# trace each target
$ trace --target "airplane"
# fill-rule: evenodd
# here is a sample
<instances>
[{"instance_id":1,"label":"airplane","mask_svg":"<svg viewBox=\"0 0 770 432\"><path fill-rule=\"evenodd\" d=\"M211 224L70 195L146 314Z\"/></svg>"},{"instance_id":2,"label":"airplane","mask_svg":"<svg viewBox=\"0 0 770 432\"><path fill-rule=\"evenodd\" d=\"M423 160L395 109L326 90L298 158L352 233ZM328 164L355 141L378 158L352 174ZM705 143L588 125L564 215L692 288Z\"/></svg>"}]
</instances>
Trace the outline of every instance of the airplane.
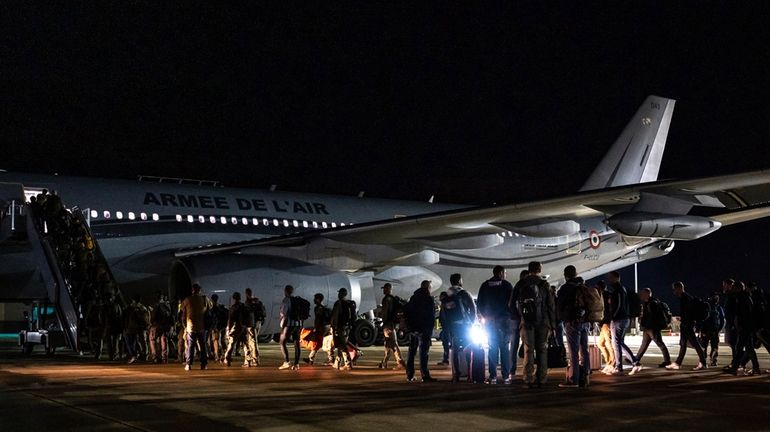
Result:
<instances>
[{"instance_id":1,"label":"airplane","mask_svg":"<svg viewBox=\"0 0 770 432\"><path fill-rule=\"evenodd\" d=\"M657 180L675 103L671 98L648 96L580 190L572 195L506 205L474 206L228 188L212 182L142 176L136 181L0 172L0 203L9 201L21 189L27 198L45 189L57 191L64 203L82 210L123 292L141 292L147 300L159 288L176 300L189 295L192 282L198 282L208 294L217 293L222 300L249 286L264 301L268 316L262 333L278 333L278 314L285 284L294 285L296 294L309 299L318 291L333 303L338 289L345 286L362 311L373 311L377 306L379 286L390 281L396 294L407 299L422 280L431 280L436 291L445 286L451 273L461 273L472 295L498 264L512 272L526 268L528 261L539 260L553 285L561 282L563 267L573 264L585 279L671 253L676 241L692 241L726 226L770 216L770 170L688 180ZM46 296L32 281L37 263L26 261L0 243L0 299L31 299ZM353 333L371 331L369 324L357 325ZM714 213L708 217L691 212L696 208Z\"/></svg>"}]
</instances>

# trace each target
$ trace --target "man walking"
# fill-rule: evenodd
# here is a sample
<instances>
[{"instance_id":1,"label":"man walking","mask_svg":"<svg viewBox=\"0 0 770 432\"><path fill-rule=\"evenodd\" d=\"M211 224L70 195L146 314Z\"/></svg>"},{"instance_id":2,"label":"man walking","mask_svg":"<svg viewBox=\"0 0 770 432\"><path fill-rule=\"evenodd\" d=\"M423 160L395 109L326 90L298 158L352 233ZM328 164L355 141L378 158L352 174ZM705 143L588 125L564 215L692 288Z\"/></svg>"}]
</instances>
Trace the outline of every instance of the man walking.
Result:
<instances>
[{"instance_id":1,"label":"man walking","mask_svg":"<svg viewBox=\"0 0 770 432\"><path fill-rule=\"evenodd\" d=\"M471 363L471 351L465 349L470 342L469 337L470 331L476 317L476 309L473 300L468 292L462 288L463 283L460 273L450 275L451 285L447 292L447 296L441 305L442 313L450 339L451 353L452 381L459 382L462 376L468 374ZM467 370L460 370L461 364Z\"/></svg>"},{"instance_id":2,"label":"man walking","mask_svg":"<svg viewBox=\"0 0 770 432\"><path fill-rule=\"evenodd\" d=\"M190 371L194 360L196 346L200 347L200 356L201 370L207 369L207 363L208 359L206 347L205 315L211 307L210 301L202 293L202 289L200 285L196 283L192 285L192 295L188 297L183 301L180 309L185 325L185 340L186 344L185 361L186 361L185 370Z\"/></svg>"},{"instance_id":3,"label":"man walking","mask_svg":"<svg viewBox=\"0 0 770 432\"><path fill-rule=\"evenodd\" d=\"M168 363L168 335L174 322L174 316L172 312L171 307L163 293L158 291L158 300L153 309L151 315L151 324L149 334L150 349L155 363L160 363L164 364Z\"/></svg>"},{"instance_id":4,"label":"man walking","mask_svg":"<svg viewBox=\"0 0 770 432\"><path fill-rule=\"evenodd\" d=\"M522 323L520 332L525 354L524 378L527 388L541 388L547 379L547 356L548 338L553 334L555 326L555 303L548 282L540 277L542 269L540 262L533 261L528 264L529 276L519 281L513 289L511 304L515 305L521 317ZM537 370L535 375L535 358L537 358Z\"/></svg>"},{"instance_id":5,"label":"man walking","mask_svg":"<svg viewBox=\"0 0 770 432\"><path fill-rule=\"evenodd\" d=\"M627 289L620 283L620 275L617 271L613 271L607 274L609 299L608 302L611 320L610 327L615 360L615 364L613 370L609 371L609 375L623 375L623 359L624 355L632 365L636 365L636 359L624 341L625 337L625 333L630 324L630 312ZM638 372L637 367L634 367L633 373Z\"/></svg>"},{"instance_id":6,"label":"man walking","mask_svg":"<svg viewBox=\"0 0 770 432\"><path fill-rule=\"evenodd\" d=\"M334 364L335 368L348 370L352 370L351 358L348 350L349 334L356 317L356 302L347 299L348 292L346 288L340 288L338 291L338 298L333 307L331 315L331 328L333 336L333 341L337 354Z\"/></svg>"},{"instance_id":7,"label":"man walking","mask_svg":"<svg viewBox=\"0 0 770 432\"><path fill-rule=\"evenodd\" d=\"M288 369L299 370L300 346L300 332L302 325L302 321L300 317L299 304L298 300L292 300L292 295L295 288L291 285L286 285L284 289L284 297L280 311L280 326L281 330L279 342L283 356L285 362L278 368L282 370ZM289 339L293 340L294 350L294 363L289 363L289 354L287 346Z\"/></svg>"},{"instance_id":8,"label":"man walking","mask_svg":"<svg viewBox=\"0 0 770 432\"><path fill-rule=\"evenodd\" d=\"M590 358L588 352L588 332L590 324L584 320L588 310L578 310L578 296L585 295L580 291L592 289L585 286L582 278L578 277L576 268L570 265L564 268L564 275L566 283L559 288L557 300L557 314L564 323L569 354L569 363L565 382L559 384L559 387L566 388L588 387L588 375L590 371Z\"/></svg>"},{"instance_id":9,"label":"man walking","mask_svg":"<svg viewBox=\"0 0 770 432\"><path fill-rule=\"evenodd\" d=\"M304 359L305 362L313 365L318 352L323 346L323 339L330 334L331 314L331 310L323 304L324 298L323 294L317 292L314 296L314 327L313 331L315 344L314 349L310 352L309 357ZM333 360L332 355L332 351L331 349L326 352L327 357L326 365L331 365Z\"/></svg>"},{"instance_id":10,"label":"man walking","mask_svg":"<svg viewBox=\"0 0 770 432\"><path fill-rule=\"evenodd\" d=\"M639 293L642 306L642 310L640 318L640 325L642 332L643 339L636 355L636 362L630 374L634 374L641 370L641 360L651 342L655 342L663 355L664 359L658 366L662 368L667 366L671 363L669 351L663 341L661 331L669 326L671 319L671 313L667 304L654 297L650 288L644 288Z\"/></svg>"},{"instance_id":11,"label":"man walking","mask_svg":"<svg viewBox=\"0 0 770 432\"><path fill-rule=\"evenodd\" d=\"M501 377L505 384L511 384L510 371L510 363L511 357L509 346L511 326L510 313L508 306L513 289L512 285L506 279L506 272L503 266L495 266L493 270L493 277L482 284L478 294L478 312L487 331L489 340L488 361L489 378L484 382L491 384L497 384L497 365L500 360L500 366Z\"/></svg>"},{"instance_id":12,"label":"man walking","mask_svg":"<svg viewBox=\"0 0 770 432\"><path fill-rule=\"evenodd\" d=\"M698 355L699 363L693 370L697 371L707 368L705 354L695 334L694 325L695 327L695 314L694 305L695 299L690 294L685 292L685 288L683 282L675 282L672 286L673 294L680 299L680 313L681 317L680 332L680 348L678 356L675 362L667 366L666 369L675 370L679 370L687 350L688 343L694 347Z\"/></svg>"},{"instance_id":13,"label":"man walking","mask_svg":"<svg viewBox=\"0 0 770 432\"><path fill-rule=\"evenodd\" d=\"M399 299L392 295L392 286L389 282L382 286L383 294L383 298L381 304L381 315L384 339L384 347L385 351L383 360L378 367L382 369L387 369L390 357L393 355L396 361L396 368L399 369L405 365L397 342L396 331L396 327L399 321L398 315Z\"/></svg>"},{"instance_id":14,"label":"man walking","mask_svg":"<svg viewBox=\"0 0 770 432\"><path fill-rule=\"evenodd\" d=\"M420 362L420 369L423 383L436 381L436 379L431 377L428 367L429 355L429 351L434 323L434 298L430 295L431 289L431 282L427 280L423 280L419 288L414 292L405 308L410 335L410 342L406 367L407 382L415 382L415 359L419 347Z\"/></svg>"}]
</instances>

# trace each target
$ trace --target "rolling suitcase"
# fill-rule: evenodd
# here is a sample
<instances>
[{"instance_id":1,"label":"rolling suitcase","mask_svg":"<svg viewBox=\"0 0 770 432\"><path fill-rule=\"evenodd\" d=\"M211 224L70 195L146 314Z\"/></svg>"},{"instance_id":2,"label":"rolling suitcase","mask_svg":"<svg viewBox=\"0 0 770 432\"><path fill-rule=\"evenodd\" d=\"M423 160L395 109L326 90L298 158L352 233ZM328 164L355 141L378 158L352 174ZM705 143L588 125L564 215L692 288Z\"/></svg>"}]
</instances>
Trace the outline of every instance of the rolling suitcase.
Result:
<instances>
[{"instance_id":1,"label":"rolling suitcase","mask_svg":"<svg viewBox=\"0 0 770 432\"><path fill-rule=\"evenodd\" d=\"M456 348L452 347L450 350L450 354L451 368L453 377L468 378L470 370L470 364L468 360L468 353L465 348L460 347ZM453 361L457 357L457 362Z\"/></svg>"},{"instance_id":2,"label":"rolling suitcase","mask_svg":"<svg viewBox=\"0 0 770 432\"><path fill-rule=\"evenodd\" d=\"M478 383L483 383L485 379L485 349L479 344L472 344L465 349L470 350L470 364L468 376L469 382Z\"/></svg>"},{"instance_id":3,"label":"rolling suitcase","mask_svg":"<svg viewBox=\"0 0 770 432\"><path fill-rule=\"evenodd\" d=\"M590 367L591 370L598 370L602 368L602 358L599 348L594 344L589 344L588 351L589 355Z\"/></svg>"}]
</instances>

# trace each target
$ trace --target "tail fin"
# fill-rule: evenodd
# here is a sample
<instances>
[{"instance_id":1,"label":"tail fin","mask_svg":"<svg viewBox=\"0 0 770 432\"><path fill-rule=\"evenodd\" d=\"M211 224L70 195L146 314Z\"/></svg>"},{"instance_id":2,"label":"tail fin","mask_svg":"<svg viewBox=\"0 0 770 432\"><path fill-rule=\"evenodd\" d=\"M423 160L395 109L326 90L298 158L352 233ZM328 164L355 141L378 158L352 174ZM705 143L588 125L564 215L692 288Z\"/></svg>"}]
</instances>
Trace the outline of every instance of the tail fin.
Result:
<instances>
[{"instance_id":1,"label":"tail fin","mask_svg":"<svg viewBox=\"0 0 770 432\"><path fill-rule=\"evenodd\" d=\"M658 175L675 103L676 100L650 95L646 99L587 181L580 190L585 191L655 181Z\"/></svg>"}]
</instances>

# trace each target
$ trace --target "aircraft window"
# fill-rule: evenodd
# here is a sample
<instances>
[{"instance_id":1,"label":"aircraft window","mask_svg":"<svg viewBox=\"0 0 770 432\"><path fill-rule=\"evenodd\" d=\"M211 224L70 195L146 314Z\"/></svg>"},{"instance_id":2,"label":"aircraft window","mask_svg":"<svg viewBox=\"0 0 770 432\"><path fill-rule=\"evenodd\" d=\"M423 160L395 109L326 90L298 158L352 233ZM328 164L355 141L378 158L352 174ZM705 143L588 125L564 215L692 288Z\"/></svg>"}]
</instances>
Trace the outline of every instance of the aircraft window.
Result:
<instances>
[{"instance_id":1,"label":"aircraft window","mask_svg":"<svg viewBox=\"0 0 770 432\"><path fill-rule=\"evenodd\" d=\"M204 216L200 215L199 215L198 219L199 223L205 223L206 220Z\"/></svg>"},{"instance_id":2,"label":"aircraft window","mask_svg":"<svg viewBox=\"0 0 770 432\"><path fill-rule=\"evenodd\" d=\"M294 227L299 227L299 225L298 221L294 220L292 224L293 224Z\"/></svg>"},{"instance_id":3,"label":"aircraft window","mask_svg":"<svg viewBox=\"0 0 770 432\"><path fill-rule=\"evenodd\" d=\"M93 218L97 218L98 216L98 211L94 210L91 210L90 213L90 217Z\"/></svg>"},{"instance_id":4,"label":"aircraft window","mask_svg":"<svg viewBox=\"0 0 770 432\"><path fill-rule=\"evenodd\" d=\"M277 219L273 219L273 225L277 227L279 226L279 221Z\"/></svg>"},{"instance_id":5,"label":"aircraft window","mask_svg":"<svg viewBox=\"0 0 770 432\"><path fill-rule=\"evenodd\" d=\"M283 225L286 227L289 227L289 221L284 219L283 221Z\"/></svg>"},{"instance_id":6,"label":"aircraft window","mask_svg":"<svg viewBox=\"0 0 770 432\"><path fill-rule=\"evenodd\" d=\"M116 217L119 219L123 219L123 213L121 211L117 211L116 213Z\"/></svg>"},{"instance_id":7,"label":"aircraft window","mask_svg":"<svg viewBox=\"0 0 770 432\"><path fill-rule=\"evenodd\" d=\"M111 216L109 211L104 211L104 218L109 219Z\"/></svg>"},{"instance_id":8,"label":"aircraft window","mask_svg":"<svg viewBox=\"0 0 770 432\"><path fill-rule=\"evenodd\" d=\"M158 221L159 219L159 215L157 213L153 213L152 215L152 219L155 221Z\"/></svg>"},{"instance_id":9,"label":"aircraft window","mask_svg":"<svg viewBox=\"0 0 770 432\"><path fill-rule=\"evenodd\" d=\"M135 220L135 213L133 212L129 212L128 214L128 218L131 220Z\"/></svg>"},{"instance_id":10,"label":"aircraft window","mask_svg":"<svg viewBox=\"0 0 770 432\"><path fill-rule=\"evenodd\" d=\"M337 226L335 222L332 222L331 225L332 228L336 228Z\"/></svg>"},{"instance_id":11,"label":"aircraft window","mask_svg":"<svg viewBox=\"0 0 770 432\"><path fill-rule=\"evenodd\" d=\"M322 222L322 228L327 228L327 224L326 222Z\"/></svg>"},{"instance_id":12,"label":"aircraft window","mask_svg":"<svg viewBox=\"0 0 770 432\"><path fill-rule=\"evenodd\" d=\"M223 216L220 219L221 224L227 224L227 218Z\"/></svg>"},{"instance_id":13,"label":"aircraft window","mask_svg":"<svg viewBox=\"0 0 770 432\"><path fill-rule=\"evenodd\" d=\"M268 226L269 224L269 220L265 218L262 221L262 222L264 226Z\"/></svg>"},{"instance_id":14,"label":"aircraft window","mask_svg":"<svg viewBox=\"0 0 770 432\"><path fill-rule=\"evenodd\" d=\"M192 215L188 215L187 218L187 222L191 223L194 222L194 217Z\"/></svg>"},{"instance_id":15,"label":"aircraft window","mask_svg":"<svg viewBox=\"0 0 770 432\"><path fill-rule=\"evenodd\" d=\"M233 224L237 225L238 223L238 219L236 217L232 217L231 220L232 224Z\"/></svg>"},{"instance_id":16,"label":"aircraft window","mask_svg":"<svg viewBox=\"0 0 770 432\"><path fill-rule=\"evenodd\" d=\"M242 220L241 221L243 225L248 225L249 222L247 218L242 218Z\"/></svg>"},{"instance_id":17,"label":"aircraft window","mask_svg":"<svg viewBox=\"0 0 770 432\"><path fill-rule=\"evenodd\" d=\"M318 223L315 221L313 221L312 224L313 228L318 228Z\"/></svg>"},{"instance_id":18,"label":"aircraft window","mask_svg":"<svg viewBox=\"0 0 770 432\"><path fill-rule=\"evenodd\" d=\"M141 213L140 214L140 219L144 221L148 220L147 219L147 214L143 212Z\"/></svg>"},{"instance_id":19,"label":"aircraft window","mask_svg":"<svg viewBox=\"0 0 770 432\"><path fill-rule=\"evenodd\" d=\"M215 224L217 222L217 218L214 216L210 216L209 221L211 222L209 223Z\"/></svg>"},{"instance_id":20,"label":"aircraft window","mask_svg":"<svg viewBox=\"0 0 770 432\"><path fill-rule=\"evenodd\" d=\"M304 228L308 228L309 225L307 221L303 221L302 224Z\"/></svg>"},{"instance_id":21,"label":"aircraft window","mask_svg":"<svg viewBox=\"0 0 770 432\"><path fill-rule=\"evenodd\" d=\"M254 226L258 226L259 224L259 220L256 218L252 218L252 223Z\"/></svg>"},{"instance_id":22,"label":"aircraft window","mask_svg":"<svg viewBox=\"0 0 770 432\"><path fill-rule=\"evenodd\" d=\"M506 236L506 232L503 232L499 234L500 236L504 237Z\"/></svg>"},{"instance_id":23,"label":"aircraft window","mask_svg":"<svg viewBox=\"0 0 770 432\"><path fill-rule=\"evenodd\" d=\"M340 223L340 226L343 227L345 226L345 223Z\"/></svg>"},{"instance_id":24,"label":"aircraft window","mask_svg":"<svg viewBox=\"0 0 770 432\"><path fill-rule=\"evenodd\" d=\"M182 220L182 216L178 214L176 216L176 220L177 222L181 222Z\"/></svg>"}]
</instances>

